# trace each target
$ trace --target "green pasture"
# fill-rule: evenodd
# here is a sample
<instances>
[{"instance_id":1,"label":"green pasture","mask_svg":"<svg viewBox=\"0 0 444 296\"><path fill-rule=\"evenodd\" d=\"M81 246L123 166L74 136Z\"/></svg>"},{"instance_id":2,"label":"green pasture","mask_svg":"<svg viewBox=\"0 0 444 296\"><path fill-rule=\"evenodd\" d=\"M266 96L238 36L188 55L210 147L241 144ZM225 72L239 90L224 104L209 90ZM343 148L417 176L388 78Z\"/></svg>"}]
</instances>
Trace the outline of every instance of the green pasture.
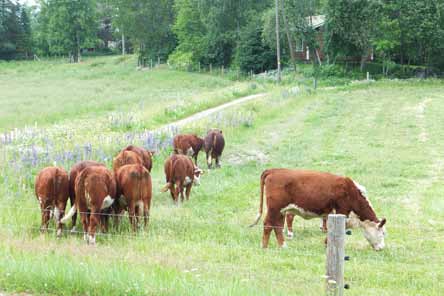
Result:
<instances>
[{"instance_id":1,"label":"green pasture","mask_svg":"<svg viewBox=\"0 0 444 296\"><path fill-rule=\"evenodd\" d=\"M444 116L444 83L439 80L384 81L369 83L354 83L336 88L320 89L314 92L296 84L279 87L254 81L234 82L218 77L173 71L163 68L151 71L138 71L118 58L90 59L81 65L53 64L54 72L37 63L0 65L0 93L8 93L10 100L0 95L0 102L7 101L6 110L1 110L0 130L8 131L15 127L26 135L0 145L0 290L33 294L68 295L322 295L324 291L325 258L324 235L319 229L319 221L296 218L294 223L295 237L286 249L278 249L274 235L268 250L260 249L262 227L248 228L257 213L259 204L259 176L264 169L274 167L307 168L347 175L365 186L379 218L387 218L386 250L374 252L357 228L347 240L346 252L352 259L345 266L346 281L351 287L345 295L441 295L444 288ZM164 183L163 162L170 151L166 149L156 154L152 173L154 194L149 228L132 234L125 217L120 228L98 236L96 247L87 246L80 235L67 234L57 241L54 231L42 236L39 232L40 220L38 204L33 192L33 179L44 163L34 166L24 159L25 150L32 145L38 155L53 151L61 151L88 144L102 153L92 153L90 157L110 164L112 155L125 143L128 131L139 133L175 119L164 114L178 97L169 94L179 94L189 104L178 118L197 112L194 102L201 110L250 92L267 91L268 95L256 101L234 107L186 127L183 131L193 131L203 135L208 128L216 126L224 130L226 142L221 169L206 171L201 180L202 186L193 188L190 201L175 207L168 193L159 193ZM117 111L124 117L136 113L140 121L129 128L111 128L109 118ZM39 114L32 112L31 86L38 95ZM67 96L64 106L56 106L58 94ZM9 88L11 84L26 85L22 90ZM59 163L67 169L73 164L66 160ZM200 166L205 167L204 154L199 157ZM130 142L143 145L137 136Z\"/></svg>"}]
</instances>

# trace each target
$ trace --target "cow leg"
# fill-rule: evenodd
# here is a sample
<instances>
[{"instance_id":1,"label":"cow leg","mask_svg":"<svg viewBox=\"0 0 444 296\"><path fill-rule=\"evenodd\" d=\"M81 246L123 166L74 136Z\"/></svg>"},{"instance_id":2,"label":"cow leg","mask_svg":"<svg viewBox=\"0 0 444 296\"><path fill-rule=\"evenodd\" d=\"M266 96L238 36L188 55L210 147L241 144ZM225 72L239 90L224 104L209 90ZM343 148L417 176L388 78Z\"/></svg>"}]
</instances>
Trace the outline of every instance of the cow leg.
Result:
<instances>
[{"instance_id":1,"label":"cow leg","mask_svg":"<svg viewBox=\"0 0 444 296\"><path fill-rule=\"evenodd\" d=\"M322 231L322 232L326 233L327 231L327 219L328 218L324 217L322 219L321 227L320 227Z\"/></svg>"},{"instance_id":2,"label":"cow leg","mask_svg":"<svg viewBox=\"0 0 444 296\"><path fill-rule=\"evenodd\" d=\"M136 203L135 208L135 218L136 224L138 227L140 218L142 212L142 208L139 207L138 203Z\"/></svg>"},{"instance_id":3,"label":"cow leg","mask_svg":"<svg viewBox=\"0 0 444 296\"><path fill-rule=\"evenodd\" d=\"M98 214L95 209L92 209L91 212L90 216L90 220L88 232L88 241L87 239L88 244L95 245L95 235L97 226L100 222L100 220L99 216L100 212Z\"/></svg>"},{"instance_id":4,"label":"cow leg","mask_svg":"<svg viewBox=\"0 0 444 296\"><path fill-rule=\"evenodd\" d=\"M71 231L73 234L76 230L76 225L77 215L77 211L72 217L72 226ZM70 198L70 204L72 208L75 204L75 202L74 197L71 197L70 195L69 200Z\"/></svg>"},{"instance_id":5,"label":"cow leg","mask_svg":"<svg viewBox=\"0 0 444 296\"><path fill-rule=\"evenodd\" d=\"M56 235L58 238L62 236L63 229L63 225L60 221L64 215L64 208L63 208L60 206L56 206L54 209L54 216L57 230Z\"/></svg>"},{"instance_id":6,"label":"cow leg","mask_svg":"<svg viewBox=\"0 0 444 296\"><path fill-rule=\"evenodd\" d=\"M110 215L112 214L112 209L111 207L101 211L100 214L100 223L102 232L104 233L108 232L109 222Z\"/></svg>"},{"instance_id":7,"label":"cow leg","mask_svg":"<svg viewBox=\"0 0 444 296\"><path fill-rule=\"evenodd\" d=\"M120 218L121 210L120 212L120 207L115 207L113 208L114 216L113 218L114 222L114 228L119 229Z\"/></svg>"},{"instance_id":8,"label":"cow leg","mask_svg":"<svg viewBox=\"0 0 444 296\"><path fill-rule=\"evenodd\" d=\"M293 225L294 215L288 213L286 214L287 232L287 236L290 240L291 239L294 237L293 229L292 227Z\"/></svg>"},{"instance_id":9,"label":"cow leg","mask_svg":"<svg viewBox=\"0 0 444 296\"><path fill-rule=\"evenodd\" d=\"M216 161L216 167L219 168L221 167L220 162L220 156L217 156L215 157Z\"/></svg>"},{"instance_id":10,"label":"cow leg","mask_svg":"<svg viewBox=\"0 0 444 296\"><path fill-rule=\"evenodd\" d=\"M284 227L285 218L284 215L280 214L278 218L275 220L276 222L273 228L278 242L279 247L286 247L286 245L283 233Z\"/></svg>"},{"instance_id":11,"label":"cow leg","mask_svg":"<svg viewBox=\"0 0 444 296\"><path fill-rule=\"evenodd\" d=\"M192 186L192 184L188 184L186 187L186 199L188 202L190 194Z\"/></svg>"},{"instance_id":12,"label":"cow leg","mask_svg":"<svg viewBox=\"0 0 444 296\"><path fill-rule=\"evenodd\" d=\"M135 204L131 199L128 206L129 217L130 223L134 232L136 231L136 223L135 218L136 220L135 213Z\"/></svg>"},{"instance_id":13,"label":"cow leg","mask_svg":"<svg viewBox=\"0 0 444 296\"><path fill-rule=\"evenodd\" d=\"M41 232L43 233L47 232L48 228L48 226L50 219L50 209L51 208L47 207L42 210L42 217L41 228Z\"/></svg>"},{"instance_id":14,"label":"cow leg","mask_svg":"<svg viewBox=\"0 0 444 296\"><path fill-rule=\"evenodd\" d=\"M184 202L185 198L184 193L184 189L181 185L180 187L180 192L181 202Z\"/></svg>"},{"instance_id":15,"label":"cow leg","mask_svg":"<svg viewBox=\"0 0 444 296\"><path fill-rule=\"evenodd\" d=\"M262 247L264 248L268 248L268 245L270 237L271 232L273 229L273 222L274 222L270 214L270 212L268 212L266 217L264 221L264 226L262 242Z\"/></svg>"},{"instance_id":16,"label":"cow leg","mask_svg":"<svg viewBox=\"0 0 444 296\"><path fill-rule=\"evenodd\" d=\"M198 154L197 152L193 157L196 165L197 167L197 162Z\"/></svg>"},{"instance_id":17,"label":"cow leg","mask_svg":"<svg viewBox=\"0 0 444 296\"><path fill-rule=\"evenodd\" d=\"M143 211L144 219L144 228L148 228L147 227L149 220L149 209L148 204L144 202L144 207Z\"/></svg>"},{"instance_id":18,"label":"cow leg","mask_svg":"<svg viewBox=\"0 0 444 296\"><path fill-rule=\"evenodd\" d=\"M208 169L211 169L212 165L211 151L207 152L206 153L206 157Z\"/></svg>"},{"instance_id":19,"label":"cow leg","mask_svg":"<svg viewBox=\"0 0 444 296\"><path fill-rule=\"evenodd\" d=\"M87 235L88 231L88 213L86 212L81 212L80 216L83 228L84 236L84 240L87 241L88 237Z\"/></svg>"},{"instance_id":20,"label":"cow leg","mask_svg":"<svg viewBox=\"0 0 444 296\"><path fill-rule=\"evenodd\" d=\"M175 185L175 201L177 205L179 201L179 196L182 191L182 187L180 181L177 181ZM183 195L182 197L182 203L183 201Z\"/></svg>"}]
</instances>

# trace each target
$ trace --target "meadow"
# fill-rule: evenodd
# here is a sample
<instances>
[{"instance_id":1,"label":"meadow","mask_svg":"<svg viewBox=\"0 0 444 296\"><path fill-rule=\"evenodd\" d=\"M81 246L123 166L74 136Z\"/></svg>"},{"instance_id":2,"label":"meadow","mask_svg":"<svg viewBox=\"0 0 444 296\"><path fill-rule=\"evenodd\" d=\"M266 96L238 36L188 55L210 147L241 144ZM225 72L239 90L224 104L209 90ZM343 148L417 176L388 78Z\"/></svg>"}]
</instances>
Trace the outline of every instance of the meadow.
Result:
<instances>
[{"instance_id":1,"label":"meadow","mask_svg":"<svg viewBox=\"0 0 444 296\"><path fill-rule=\"evenodd\" d=\"M2 105L0 148L0 291L55 295L318 295L324 294L325 252L324 235L319 229L319 221L296 218L294 223L295 237L286 249L278 249L274 235L268 250L260 249L262 227L248 228L259 208L259 176L264 169L274 167L307 168L347 175L365 185L378 216L387 218L386 250L374 252L357 228L347 239L346 252L352 259L345 265L345 277L351 288L345 295L441 295L444 288L444 215L443 183L444 149L444 82L440 80L383 81L353 84L314 91L296 83L277 87L258 81L234 82L221 77L181 72L160 68L147 72L135 70L130 63L116 63L118 57L93 59L77 66L56 64L54 72L37 63L0 64L0 101ZM66 234L57 241L54 231L44 235L39 234L40 215L33 189L33 177L43 167L55 163L67 169L79 159L90 158L110 164L112 157L120 148L131 143L157 149L152 173L154 194L149 228L135 234L130 232L126 218L120 228L98 236L97 247L87 246L80 235ZM202 136L209 127L223 128L227 145L222 158L222 168L206 172L201 178L202 186L193 188L190 201L175 207L169 194L159 193L164 183L163 161L171 151L169 147L172 136L179 132L196 132ZM179 130L172 129L163 133L149 132L163 124L245 94L267 91L266 97L227 110ZM181 113L169 114L177 107L178 93L185 103ZM37 95L34 109L27 105L32 99L32 84ZM139 120L122 125L131 115ZM113 118L117 111L121 117L113 127ZM200 166L205 167L204 156L200 154ZM12 85L22 85L24 89L10 89ZM40 80L32 82L37 71Z\"/></svg>"}]
</instances>

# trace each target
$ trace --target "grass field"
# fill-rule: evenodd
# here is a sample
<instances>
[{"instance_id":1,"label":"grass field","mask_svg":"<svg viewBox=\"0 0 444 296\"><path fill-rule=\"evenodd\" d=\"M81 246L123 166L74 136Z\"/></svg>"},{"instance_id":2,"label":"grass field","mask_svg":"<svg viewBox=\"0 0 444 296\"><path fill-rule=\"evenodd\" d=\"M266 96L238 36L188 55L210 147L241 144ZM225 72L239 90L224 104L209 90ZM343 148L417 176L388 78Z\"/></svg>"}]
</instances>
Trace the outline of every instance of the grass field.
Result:
<instances>
[{"instance_id":1,"label":"grass field","mask_svg":"<svg viewBox=\"0 0 444 296\"><path fill-rule=\"evenodd\" d=\"M55 161L67 169L78 158L88 157L109 163L112 156L123 145L131 143L151 145L142 130L160 125L142 116L139 124L127 129L111 129L107 118L116 110L105 106L120 106L111 96L96 101L96 109L84 112L81 119L75 118L75 104L62 119L56 109L36 116L18 116L15 123L1 119L3 130L24 126L38 119L39 125L31 130L19 128L16 138L1 144L0 200L0 290L35 294L132 295L322 295L324 287L325 256L324 235L318 230L319 221L294 220L295 237L286 249L278 250L273 236L269 250L260 249L261 227L247 228L256 215L259 204L259 177L263 169L273 167L308 168L348 175L366 186L378 216L387 218L386 250L374 252L359 231L347 238L346 253L352 257L346 264L346 282L352 286L345 295L441 295L444 288L444 223L443 219L444 137L444 82L431 81L384 81L367 84L356 84L338 88L292 94L284 87L271 89L265 98L226 111L188 127L183 131L195 131L201 134L211 125L223 128L227 144L221 169L210 171L201 178L202 186L194 188L189 202L175 208L169 195L158 193L164 181L162 166L169 149L156 154L153 172L154 195L149 230L134 235L129 230L126 218L123 226L99 237L97 247L86 246L80 235L67 235L56 241L54 233L39 235L40 223L38 205L33 193L33 178L39 169ZM251 82L236 84L220 78L159 69L148 74L171 92L184 92L190 100L221 94L226 88L237 87L249 92ZM149 94L150 102L161 105L155 112L146 104L141 107L137 98L125 104L124 116L131 112L163 115L169 103L155 99L159 95ZM202 87L190 91L174 80L178 76L189 83L220 81L220 87ZM19 91L15 90L16 102L8 99L9 113L24 107ZM66 93L59 85L44 86L48 93ZM7 70L18 74L23 65L8 66ZM127 75L146 75L126 66ZM103 123L85 128L82 121ZM82 90L84 97L76 100L82 105L89 92ZM110 65L106 59L104 66L119 71L119 66ZM8 91L2 76L0 92ZM54 74L47 72L41 76L42 81ZM123 81L138 90L138 83ZM83 70L83 74L70 74L76 79L89 71ZM166 140L172 135L155 135ZM31 74L22 69L23 77ZM88 64L101 63L92 59ZM205 165L201 154L200 164Z\"/></svg>"}]
</instances>

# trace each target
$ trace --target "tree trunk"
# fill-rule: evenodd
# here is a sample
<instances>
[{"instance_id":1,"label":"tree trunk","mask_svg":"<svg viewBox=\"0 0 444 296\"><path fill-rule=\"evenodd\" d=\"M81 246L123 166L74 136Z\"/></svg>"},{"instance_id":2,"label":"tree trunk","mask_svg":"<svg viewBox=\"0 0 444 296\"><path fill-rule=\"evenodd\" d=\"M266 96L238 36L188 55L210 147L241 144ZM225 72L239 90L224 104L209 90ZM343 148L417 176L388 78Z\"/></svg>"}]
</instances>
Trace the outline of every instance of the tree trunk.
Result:
<instances>
[{"instance_id":1,"label":"tree trunk","mask_svg":"<svg viewBox=\"0 0 444 296\"><path fill-rule=\"evenodd\" d=\"M79 32L76 32L76 47L74 51L73 58L73 62L76 63L80 62L80 57L81 53L80 42Z\"/></svg>"},{"instance_id":2,"label":"tree trunk","mask_svg":"<svg viewBox=\"0 0 444 296\"><path fill-rule=\"evenodd\" d=\"M315 55L317 59L319 66L322 66L322 62L320 57L318 49L316 49L314 50L315 54Z\"/></svg>"},{"instance_id":3,"label":"tree trunk","mask_svg":"<svg viewBox=\"0 0 444 296\"><path fill-rule=\"evenodd\" d=\"M290 55L294 70L296 72L297 67L296 60L296 56L295 51L293 45L293 38L291 38L291 35L289 29L287 17L285 13L284 4L285 0L283 1L282 2L282 15L283 17L286 34L289 46Z\"/></svg>"},{"instance_id":4,"label":"tree trunk","mask_svg":"<svg viewBox=\"0 0 444 296\"><path fill-rule=\"evenodd\" d=\"M280 82L281 80L281 70L280 51L280 46L279 27L279 0L276 0L275 3L275 10L276 16L275 14L276 22L276 38L277 48L276 46L277 54L277 81Z\"/></svg>"},{"instance_id":5,"label":"tree trunk","mask_svg":"<svg viewBox=\"0 0 444 296\"><path fill-rule=\"evenodd\" d=\"M361 72L365 69L364 68L367 57L366 55L362 55L361 58L360 64L360 68Z\"/></svg>"},{"instance_id":6,"label":"tree trunk","mask_svg":"<svg viewBox=\"0 0 444 296\"><path fill-rule=\"evenodd\" d=\"M125 55L126 51L125 46L125 39L124 32L122 29L122 55Z\"/></svg>"}]
</instances>

